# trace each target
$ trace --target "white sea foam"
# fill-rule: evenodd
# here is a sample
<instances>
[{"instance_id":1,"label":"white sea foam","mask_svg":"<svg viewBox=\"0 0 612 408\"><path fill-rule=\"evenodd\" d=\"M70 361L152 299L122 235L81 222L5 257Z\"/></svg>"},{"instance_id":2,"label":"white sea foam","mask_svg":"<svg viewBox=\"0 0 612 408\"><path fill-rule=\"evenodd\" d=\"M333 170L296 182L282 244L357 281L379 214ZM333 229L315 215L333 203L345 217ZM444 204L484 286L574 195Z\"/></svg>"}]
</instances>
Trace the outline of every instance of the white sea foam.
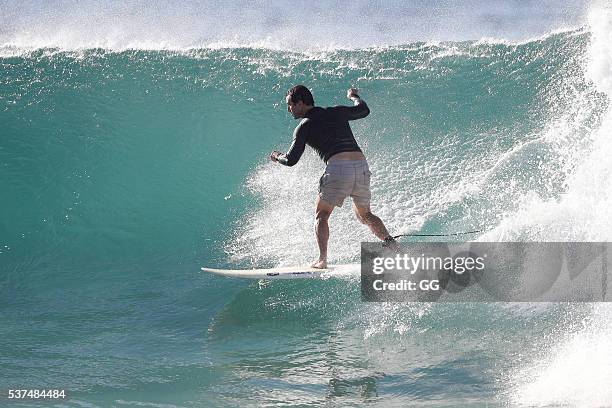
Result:
<instances>
[{"instance_id":1,"label":"white sea foam","mask_svg":"<svg viewBox=\"0 0 612 408\"><path fill-rule=\"evenodd\" d=\"M570 108L559 116L553 118L542 138L554 148L563 160L555 164L555 170L565 178L565 191L556 199L542 199L537 195L516 198L523 203L517 211L505 218L496 229L484 236L484 240L510 240L519 238L531 240L594 241L612 241L612 219L610 212L612 201L612 165L609 159L612 154L612 142L609 137L612 130L612 110L608 102L607 111L598 113L602 118L597 128L583 127L584 121L597 106L592 103L596 95L591 92L575 87L571 95L573 100ZM588 81L608 98L612 97L612 24L612 9L608 6L595 6L589 15L591 40L585 69Z\"/></svg>"},{"instance_id":2,"label":"white sea foam","mask_svg":"<svg viewBox=\"0 0 612 408\"><path fill-rule=\"evenodd\" d=\"M313 3L302 3L285 0L272 2L220 1L185 2L108 1L104 2L59 0L42 3L28 0L0 3L0 45L16 47L22 49L56 48L70 50L82 48L180 50L200 48L255 47L289 50L316 50L371 47L434 40L471 40L488 37L514 41L538 36L560 27L581 25L586 0L554 0L543 7L536 2L471 0L466 2L450 1L430 2L408 1L404 2L390 1L380 5L363 0L347 2L340 5L329 0Z\"/></svg>"},{"instance_id":3,"label":"white sea foam","mask_svg":"<svg viewBox=\"0 0 612 408\"><path fill-rule=\"evenodd\" d=\"M607 304L593 305L593 315L580 323L582 327L573 332L563 334L557 339L553 339L550 348L528 366L513 373L509 381L517 387L510 390L509 395L513 403L519 406L530 406L543 407L552 406L597 407L609 406L612 401L612 389L609 384L612 377L612 328L609 323L612 316L612 308Z\"/></svg>"},{"instance_id":4,"label":"white sea foam","mask_svg":"<svg viewBox=\"0 0 612 408\"><path fill-rule=\"evenodd\" d=\"M517 367L511 379L509 392L514 404L522 406L571 406L582 407L609 406L612 401L612 330L609 323L612 316L612 309L609 304L594 304L591 317L583 321L579 330L569 330L553 341L549 350L525 366ZM566 193L557 200L542 200L537 197L530 198L520 210L505 220L497 231L507 238L515 237L518 230L520 235L528 238L554 241L559 240L610 241L612 237L612 219L610 210L612 203L612 164L609 159L612 155L612 110L609 106L599 127L592 133L592 148L579 159L575 171L568 176ZM610 99L612 91L612 7L603 3L594 5L589 15L591 38L586 72L589 80Z\"/></svg>"}]
</instances>

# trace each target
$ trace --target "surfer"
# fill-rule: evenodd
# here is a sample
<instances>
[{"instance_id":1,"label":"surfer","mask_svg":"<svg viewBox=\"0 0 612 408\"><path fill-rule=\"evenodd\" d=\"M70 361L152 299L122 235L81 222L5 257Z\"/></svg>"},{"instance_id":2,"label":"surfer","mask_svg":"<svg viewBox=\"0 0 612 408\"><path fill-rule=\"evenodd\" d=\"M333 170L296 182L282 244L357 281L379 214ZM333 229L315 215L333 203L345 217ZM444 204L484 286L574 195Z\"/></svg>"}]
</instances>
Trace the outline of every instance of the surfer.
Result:
<instances>
[{"instance_id":1,"label":"surfer","mask_svg":"<svg viewBox=\"0 0 612 408\"><path fill-rule=\"evenodd\" d=\"M397 248L398 244L390 234L379 217L372 213L370 207L370 180L371 174L365 156L356 141L349 125L349 121L364 118L370 113L368 106L360 97L356 88L347 89L347 98L354 102L354 106L337 106L324 108L316 106L310 90L302 85L297 85L288 90L286 97L287 109L295 119L302 119L293 132L293 140L289 150L284 154L275 150L269 156L271 160L287 166L294 166L303 154L306 145L310 145L327 165L319 183L319 189L315 204L315 230L319 253L319 259L310 266L317 268L327 268L327 250L329 234L328 220L335 206L341 207L346 197L351 196L356 217L362 224L367 225L374 234L392 248Z\"/></svg>"}]
</instances>

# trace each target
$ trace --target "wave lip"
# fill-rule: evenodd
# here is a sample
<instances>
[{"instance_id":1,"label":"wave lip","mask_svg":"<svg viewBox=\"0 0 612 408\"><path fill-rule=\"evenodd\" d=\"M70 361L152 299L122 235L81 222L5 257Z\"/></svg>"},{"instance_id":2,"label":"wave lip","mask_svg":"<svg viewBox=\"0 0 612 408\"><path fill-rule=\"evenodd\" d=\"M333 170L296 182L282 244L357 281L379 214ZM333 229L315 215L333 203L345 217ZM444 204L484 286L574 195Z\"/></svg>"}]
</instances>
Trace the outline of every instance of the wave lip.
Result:
<instances>
[{"instance_id":1,"label":"wave lip","mask_svg":"<svg viewBox=\"0 0 612 408\"><path fill-rule=\"evenodd\" d=\"M64 50L99 48L116 50L135 49L185 50L195 48L258 47L292 50L350 49L402 44L421 41L462 41L483 38L501 38L505 41L517 41L536 37L563 27L581 26L587 8L584 0L563 1L554 0L545 7L525 2L516 1L511 5L481 0L473 0L466 2L390 2L381 7L364 0L356 0L340 8L330 0L325 0L316 4L303 4L282 0L271 3L239 2L221 6L211 1L196 3L173 2L148 4L130 0L103 4L92 1L52 1L42 6L36 2L24 1L17 5L0 7L0 44L22 48L58 48Z\"/></svg>"}]
</instances>

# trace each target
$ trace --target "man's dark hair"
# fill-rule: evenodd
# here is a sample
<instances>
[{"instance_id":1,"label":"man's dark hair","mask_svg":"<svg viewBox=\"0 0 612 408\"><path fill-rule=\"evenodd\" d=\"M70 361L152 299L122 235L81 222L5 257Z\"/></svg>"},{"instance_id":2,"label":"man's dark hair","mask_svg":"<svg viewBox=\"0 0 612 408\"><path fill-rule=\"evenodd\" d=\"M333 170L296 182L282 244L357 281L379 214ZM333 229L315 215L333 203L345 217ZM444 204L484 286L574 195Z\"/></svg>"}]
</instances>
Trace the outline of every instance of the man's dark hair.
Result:
<instances>
[{"instance_id":1,"label":"man's dark hair","mask_svg":"<svg viewBox=\"0 0 612 408\"><path fill-rule=\"evenodd\" d=\"M297 85L288 90L287 95L294 104L300 101L307 105L314 106L314 100L312 94L308 88L303 85Z\"/></svg>"}]
</instances>

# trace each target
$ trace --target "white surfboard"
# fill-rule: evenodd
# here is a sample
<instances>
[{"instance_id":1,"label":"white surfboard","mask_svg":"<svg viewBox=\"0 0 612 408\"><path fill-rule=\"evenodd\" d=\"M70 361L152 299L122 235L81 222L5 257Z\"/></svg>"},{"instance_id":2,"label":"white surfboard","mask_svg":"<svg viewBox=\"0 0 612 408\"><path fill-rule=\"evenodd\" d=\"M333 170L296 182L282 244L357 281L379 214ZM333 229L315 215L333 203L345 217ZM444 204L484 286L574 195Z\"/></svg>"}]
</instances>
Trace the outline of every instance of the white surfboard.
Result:
<instances>
[{"instance_id":1,"label":"white surfboard","mask_svg":"<svg viewBox=\"0 0 612 408\"><path fill-rule=\"evenodd\" d=\"M202 271L224 276L231 277L253 279L318 279L326 279L331 277L342 276L359 275L361 266L360 264L344 264L342 265L330 265L325 269L319 269L308 266L294 267L283 267L263 269L246 269L240 270L220 269L201 267Z\"/></svg>"}]
</instances>

